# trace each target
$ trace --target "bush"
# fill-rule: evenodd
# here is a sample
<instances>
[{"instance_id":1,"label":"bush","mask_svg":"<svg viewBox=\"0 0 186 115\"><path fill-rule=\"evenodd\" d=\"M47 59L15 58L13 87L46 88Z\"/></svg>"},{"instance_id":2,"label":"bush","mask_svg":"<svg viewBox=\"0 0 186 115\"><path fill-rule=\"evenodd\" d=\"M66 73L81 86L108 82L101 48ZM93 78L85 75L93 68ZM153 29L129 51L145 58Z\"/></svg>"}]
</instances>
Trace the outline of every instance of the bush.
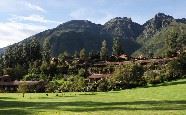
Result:
<instances>
[{"instance_id":1,"label":"bush","mask_svg":"<svg viewBox=\"0 0 186 115\"><path fill-rule=\"evenodd\" d=\"M183 77L183 73L181 69L181 65L179 61L178 60L174 60L170 62L166 65L165 71L165 75L164 73L165 77L165 80L169 81L181 78L182 75Z\"/></svg>"},{"instance_id":2,"label":"bush","mask_svg":"<svg viewBox=\"0 0 186 115\"><path fill-rule=\"evenodd\" d=\"M85 91L86 86L85 81L83 77L75 76L70 76L66 79L62 78L63 79L53 81L48 83L46 86L46 92L78 92Z\"/></svg>"},{"instance_id":3,"label":"bush","mask_svg":"<svg viewBox=\"0 0 186 115\"><path fill-rule=\"evenodd\" d=\"M78 75L84 77L86 76L86 72L85 69L81 68L78 72Z\"/></svg>"},{"instance_id":4,"label":"bush","mask_svg":"<svg viewBox=\"0 0 186 115\"><path fill-rule=\"evenodd\" d=\"M156 84L161 83L165 80L163 80L163 76L161 76L161 73L159 69L159 71L157 70L149 70L145 72L143 77L144 77L146 82L150 84Z\"/></svg>"},{"instance_id":5,"label":"bush","mask_svg":"<svg viewBox=\"0 0 186 115\"><path fill-rule=\"evenodd\" d=\"M45 92L49 93L53 92L58 88L58 84L56 82L50 81L52 82L48 82L45 87Z\"/></svg>"},{"instance_id":6,"label":"bush","mask_svg":"<svg viewBox=\"0 0 186 115\"><path fill-rule=\"evenodd\" d=\"M146 83L142 76L143 76L144 71L142 66L134 64L129 64L127 65L119 67L116 71L115 71L110 79L111 79L111 83L115 85L114 88L120 88L124 89L127 88L131 88L139 86L143 86L147 84Z\"/></svg>"},{"instance_id":7,"label":"bush","mask_svg":"<svg viewBox=\"0 0 186 115\"><path fill-rule=\"evenodd\" d=\"M97 82L98 86L97 87L97 91L103 91L104 92L109 90L109 83L107 79L102 79Z\"/></svg>"}]
</instances>

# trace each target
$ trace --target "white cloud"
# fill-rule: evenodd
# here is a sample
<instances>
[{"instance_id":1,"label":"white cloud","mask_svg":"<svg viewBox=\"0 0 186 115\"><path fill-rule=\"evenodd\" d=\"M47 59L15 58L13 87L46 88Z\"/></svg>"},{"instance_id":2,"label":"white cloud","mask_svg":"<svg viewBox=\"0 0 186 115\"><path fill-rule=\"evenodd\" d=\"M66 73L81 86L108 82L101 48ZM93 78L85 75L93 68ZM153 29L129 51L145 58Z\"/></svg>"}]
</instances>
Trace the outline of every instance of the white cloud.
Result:
<instances>
[{"instance_id":1,"label":"white cloud","mask_svg":"<svg viewBox=\"0 0 186 115\"><path fill-rule=\"evenodd\" d=\"M34 15L26 16L19 16L13 15L13 18L9 19L12 21L29 21L33 22L46 23L50 23L59 24L60 22L52 20L49 20L44 17L40 15L32 14Z\"/></svg>"},{"instance_id":2,"label":"white cloud","mask_svg":"<svg viewBox=\"0 0 186 115\"><path fill-rule=\"evenodd\" d=\"M40 25L36 25L16 22L0 22L0 47L4 47L11 44L18 42L32 35L42 31L46 29L47 29L47 27Z\"/></svg>"},{"instance_id":3,"label":"white cloud","mask_svg":"<svg viewBox=\"0 0 186 115\"><path fill-rule=\"evenodd\" d=\"M100 12L90 9L86 9L80 8L82 9L78 9L74 11L73 11L70 13L70 17L73 19L77 19L77 20L81 19L86 20L90 20L97 23L103 24L107 21L116 16L106 11L98 11Z\"/></svg>"},{"instance_id":4,"label":"white cloud","mask_svg":"<svg viewBox=\"0 0 186 115\"><path fill-rule=\"evenodd\" d=\"M45 10L39 6L34 4L28 3L26 1L26 7L27 5L30 9L42 12L46 12L46 10Z\"/></svg>"}]
</instances>

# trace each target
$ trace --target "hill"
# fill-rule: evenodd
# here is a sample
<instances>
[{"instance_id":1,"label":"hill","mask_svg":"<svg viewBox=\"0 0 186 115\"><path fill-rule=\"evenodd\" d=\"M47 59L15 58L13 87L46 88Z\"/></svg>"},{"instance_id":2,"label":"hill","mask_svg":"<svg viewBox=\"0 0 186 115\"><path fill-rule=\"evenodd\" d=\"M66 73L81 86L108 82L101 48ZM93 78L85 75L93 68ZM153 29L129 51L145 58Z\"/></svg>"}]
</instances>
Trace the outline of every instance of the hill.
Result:
<instances>
[{"instance_id":1,"label":"hill","mask_svg":"<svg viewBox=\"0 0 186 115\"><path fill-rule=\"evenodd\" d=\"M104 25L96 24L86 20L74 20L64 23L60 25L55 28L44 31L30 37L20 42L21 43L28 42L34 39L38 39L42 46L45 40L49 40L49 41L51 45L52 56L57 56L61 53L65 51L69 52L68 53L73 55L75 51L79 51L83 48L85 48L87 52L95 51L99 51L101 46L101 42L106 39L109 51L110 55L111 54L112 48L112 44L113 38L118 37L122 39L123 49L125 49L126 53L130 54L140 47L135 41L136 36L138 36L142 29L140 25L136 23L132 22L132 20L125 17L126 18L116 18L111 20ZM118 33L117 29L119 28L121 33L119 33ZM115 35L119 35L120 34L120 37ZM16 43L12 46L17 45Z\"/></svg>"},{"instance_id":2,"label":"hill","mask_svg":"<svg viewBox=\"0 0 186 115\"><path fill-rule=\"evenodd\" d=\"M2 48L0 48L0 54L4 52L4 49Z\"/></svg>"},{"instance_id":3,"label":"hill","mask_svg":"<svg viewBox=\"0 0 186 115\"><path fill-rule=\"evenodd\" d=\"M157 55L161 55L168 51L167 47L161 46L166 43L167 33L173 28L182 28L182 30L178 29L179 33L184 34L182 40L186 39L185 38L185 26L186 20L185 18L181 19L175 19L171 16L159 13L142 25L139 24L132 21L131 18L123 17L124 18L118 17L114 18L107 22L103 25L93 23L87 20L75 20L69 21L60 25L55 28L44 31L30 37L20 42L20 43L24 43L26 41L30 41L37 38L42 46L45 40L49 40L51 46L52 56L57 56L65 51L73 55L75 51L79 51L83 48L85 48L87 52L95 51L99 51L101 46L101 42L106 39L110 55L112 51L112 44L113 38L120 38L122 43L123 48L125 52L130 55L138 55L142 54L147 55L150 53ZM182 42L181 46L185 46L185 42ZM176 24L171 24L174 22ZM14 44L13 46L18 45Z\"/></svg>"},{"instance_id":4,"label":"hill","mask_svg":"<svg viewBox=\"0 0 186 115\"><path fill-rule=\"evenodd\" d=\"M149 53L153 53L156 56L164 56L169 51L175 52L181 50L179 49L185 48L186 44L186 24L174 22L172 22L168 27L164 28L160 31L158 32L149 39L151 40L146 40L146 42L144 42L143 46L134 53L134 55L137 54L143 54L147 56L151 54Z\"/></svg>"},{"instance_id":5,"label":"hill","mask_svg":"<svg viewBox=\"0 0 186 115\"><path fill-rule=\"evenodd\" d=\"M38 39L41 43L41 44L47 39L48 39L51 45L52 50L51 48L52 54L53 56L57 56L61 53L65 51L66 51L71 54L72 54L76 51L80 51L83 48L85 48L88 52L93 50L97 52L101 45L101 43L104 39L105 40L110 43L111 43L111 38L106 32L102 31L102 26L97 24L95 24L89 21L83 20L73 20L71 21L70 21L60 25L57 27L53 29L42 32L36 35L29 38L30 39Z\"/></svg>"},{"instance_id":6,"label":"hill","mask_svg":"<svg viewBox=\"0 0 186 115\"><path fill-rule=\"evenodd\" d=\"M166 15L161 13L160 13L155 16L155 17L148 21L144 24L144 28L145 28L141 35L137 38L137 42L143 46L133 53L133 55L137 55L142 54L148 56L151 54L153 54L156 56L161 56L166 55L167 52L171 51L175 52L179 50L184 48L186 45L185 38L186 40L186 28L185 19L175 19L171 16ZM170 43L171 42L173 43Z\"/></svg>"}]
</instances>

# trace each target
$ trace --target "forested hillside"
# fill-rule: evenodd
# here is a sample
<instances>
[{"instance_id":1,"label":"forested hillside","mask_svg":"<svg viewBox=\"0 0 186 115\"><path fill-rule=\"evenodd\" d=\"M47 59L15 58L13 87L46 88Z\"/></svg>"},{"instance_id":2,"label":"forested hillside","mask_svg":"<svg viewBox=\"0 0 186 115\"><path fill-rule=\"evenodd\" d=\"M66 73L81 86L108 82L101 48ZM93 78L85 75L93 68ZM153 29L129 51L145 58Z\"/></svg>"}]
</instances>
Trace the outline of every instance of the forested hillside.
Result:
<instances>
[{"instance_id":1,"label":"forested hillside","mask_svg":"<svg viewBox=\"0 0 186 115\"><path fill-rule=\"evenodd\" d=\"M101 46L101 42L105 40L107 41L107 43L109 54L111 54L112 50L113 39L116 38L120 39L124 53L135 56L141 55L142 54L146 56L153 55L161 56L164 55L171 50L178 50L181 48L185 47L185 32L186 20L185 18L181 19L175 19L171 16L159 13L142 25L139 24L132 21L131 18L123 17L124 18L118 17L114 18L105 23L104 25L96 24L86 20L74 20L64 23L60 25L55 28L44 31L30 37L24 40L19 43L13 45L10 47L17 47L16 45L25 43L26 42L30 42L34 39L39 41L42 46L47 39L51 45L51 52L52 56L57 56L64 52L68 52L68 54L73 55L76 51L78 52L84 48L88 52L99 52ZM169 40L176 39L176 45L170 46ZM0 52L2 52L2 49L0 49Z\"/></svg>"}]
</instances>

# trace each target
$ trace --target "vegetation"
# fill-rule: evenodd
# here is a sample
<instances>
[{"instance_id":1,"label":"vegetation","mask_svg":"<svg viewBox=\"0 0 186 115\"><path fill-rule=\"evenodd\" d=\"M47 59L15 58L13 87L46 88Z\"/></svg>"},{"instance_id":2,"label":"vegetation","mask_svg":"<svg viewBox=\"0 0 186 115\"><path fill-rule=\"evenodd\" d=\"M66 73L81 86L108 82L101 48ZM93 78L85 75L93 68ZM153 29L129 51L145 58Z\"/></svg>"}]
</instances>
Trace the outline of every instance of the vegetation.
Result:
<instances>
[{"instance_id":1,"label":"vegetation","mask_svg":"<svg viewBox=\"0 0 186 115\"><path fill-rule=\"evenodd\" d=\"M186 69L185 62L186 58L185 49L186 44L185 40L186 34L186 26L183 22L185 21L177 20L170 16L160 13L152 19L148 21L143 25L135 24L130 18L116 18L111 20L104 25L97 25L87 21L71 21L63 24L52 30L47 30L21 42L7 47L5 53L0 56L0 75L10 75L13 80L42 81L44 82L41 92L51 92L94 91L104 91L117 90L145 86L149 84L156 84L179 79L186 77L185 67ZM128 53L126 46L123 42L130 43L136 43L141 45L140 49L136 51L136 55L141 54L140 57L133 58L123 52ZM152 58L157 58L158 55L166 58L153 63L137 61L140 59L146 59L148 56L150 62ZM98 78L89 78L89 76L93 75L97 74ZM135 49L132 44L129 48ZM125 62L127 57L129 63ZM68 42L64 39L68 38Z\"/></svg>"},{"instance_id":2,"label":"vegetation","mask_svg":"<svg viewBox=\"0 0 186 115\"><path fill-rule=\"evenodd\" d=\"M185 40L186 34L186 26L183 19L177 20L170 16L160 13L152 19L148 21L143 25L135 24L130 18L117 18L113 19L104 25L100 25L94 24L88 21L71 21L58 26L57 28L40 33L21 42L7 47L4 54L0 55L0 71L1 81L0 91L4 92L8 91L15 92L18 86L18 92L23 94L24 100L17 97L21 94L6 94L9 96L0 97L0 114L6 112L17 114L29 113L38 114L51 114L63 112L67 114L73 114L73 112L91 112L97 114L134 114L138 113L145 114L165 114L165 112L173 113L180 112L180 114L185 113L184 103L185 99L185 80L173 81L186 78L186 44ZM135 57L124 54L124 51L129 54L134 53ZM170 85L172 86L154 88L153 86L163 86ZM26 93L38 92L42 94L26 94ZM135 88L138 87L150 87L152 88ZM130 45L130 51L126 47ZM164 110L157 112L153 110ZM142 96L141 92L146 92ZM135 110L130 112L125 110ZM11 77L12 80L7 80ZM13 85L6 85L8 84L15 84ZM44 112L46 108L48 111ZM137 48L139 45L140 49ZM167 82L174 81L170 83ZM170 98L170 100L165 100Z\"/></svg>"},{"instance_id":3,"label":"vegetation","mask_svg":"<svg viewBox=\"0 0 186 115\"><path fill-rule=\"evenodd\" d=\"M153 115L176 114L186 114L186 107L185 109L186 101L186 94L185 90L186 86L186 80L185 79L172 82L166 82L162 84L150 86L149 88L143 88L129 89L121 91L101 92L93 93L89 92L83 93L85 92L55 93L47 93L47 95L44 93L27 93L23 99L22 94L18 93L14 93L0 94L0 114L6 114L10 115L12 114L16 115L25 114L51 115L66 114L70 115L77 114L87 115L92 114L97 114L101 115L110 114L108 115L138 114L142 115L147 114Z\"/></svg>"},{"instance_id":4,"label":"vegetation","mask_svg":"<svg viewBox=\"0 0 186 115\"><path fill-rule=\"evenodd\" d=\"M103 60L107 60L108 58L108 53L107 42L105 40L102 42L102 46L100 52L100 58Z\"/></svg>"},{"instance_id":5,"label":"vegetation","mask_svg":"<svg viewBox=\"0 0 186 115\"><path fill-rule=\"evenodd\" d=\"M121 41L119 38L115 38L113 41L113 45L112 50L113 50L112 54L114 55L118 55L117 56L122 54L123 52L122 48Z\"/></svg>"},{"instance_id":6,"label":"vegetation","mask_svg":"<svg viewBox=\"0 0 186 115\"><path fill-rule=\"evenodd\" d=\"M110 84L115 86L111 86L114 88L112 89L118 89L123 88L121 89L131 88L139 86L144 86L146 84L145 79L144 81L142 77L144 72L144 71L142 66L137 65L133 64L129 65L126 65L123 67L118 68L113 74L111 78L110 78L112 82L111 83L113 84Z\"/></svg>"},{"instance_id":7,"label":"vegetation","mask_svg":"<svg viewBox=\"0 0 186 115\"><path fill-rule=\"evenodd\" d=\"M22 97L26 96L25 95L25 92L26 94L29 90L28 85L26 82L23 82L19 84L18 91L23 94Z\"/></svg>"}]
</instances>

